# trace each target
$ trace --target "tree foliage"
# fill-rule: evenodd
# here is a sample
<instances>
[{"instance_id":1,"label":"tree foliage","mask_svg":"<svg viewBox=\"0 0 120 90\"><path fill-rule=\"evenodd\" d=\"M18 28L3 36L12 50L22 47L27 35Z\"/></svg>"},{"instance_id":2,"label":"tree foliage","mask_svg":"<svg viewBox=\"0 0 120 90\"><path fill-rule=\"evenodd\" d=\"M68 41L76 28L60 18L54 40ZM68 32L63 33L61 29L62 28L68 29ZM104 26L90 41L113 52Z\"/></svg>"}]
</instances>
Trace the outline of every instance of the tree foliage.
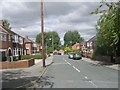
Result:
<instances>
[{"instance_id":1,"label":"tree foliage","mask_svg":"<svg viewBox=\"0 0 120 90\"><path fill-rule=\"evenodd\" d=\"M64 38L64 45L70 46L76 43L77 42L81 42L83 39L80 35L78 31L69 31L65 33Z\"/></svg>"},{"instance_id":2,"label":"tree foliage","mask_svg":"<svg viewBox=\"0 0 120 90\"><path fill-rule=\"evenodd\" d=\"M52 49L56 50L59 50L61 45L60 40L60 38L57 32L53 31L51 32L46 32L44 33L45 37L45 47L49 50L47 51L51 52L54 50ZM36 38L36 42L38 43L42 43L42 34L41 33L37 35Z\"/></svg>"},{"instance_id":3,"label":"tree foliage","mask_svg":"<svg viewBox=\"0 0 120 90\"><path fill-rule=\"evenodd\" d=\"M97 32L97 34L96 47L100 54L110 55L114 55L115 57L115 55L119 56L120 54L120 10L119 10L120 8L117 7L119 6L117 1L115 4L115 2L111 2L101 1L99 7L95 10L96 11L91 13L94 14L100 14L100 17L98 21L96 26ZM107 9L101 10L101 9L104 5L105 7L106 5Z\"/></svg>"},{"instance_id":4,"label":"tree foliage","mask_svg":"<svg viewBox=\"0 0 120 90\"><path fill-rule=\"evenodd\" d=\"M8 29L11 30L10 23L9 24L8 20L4 19L6 20L3 20L3 26Z\"/></svg>"}]
</instances>

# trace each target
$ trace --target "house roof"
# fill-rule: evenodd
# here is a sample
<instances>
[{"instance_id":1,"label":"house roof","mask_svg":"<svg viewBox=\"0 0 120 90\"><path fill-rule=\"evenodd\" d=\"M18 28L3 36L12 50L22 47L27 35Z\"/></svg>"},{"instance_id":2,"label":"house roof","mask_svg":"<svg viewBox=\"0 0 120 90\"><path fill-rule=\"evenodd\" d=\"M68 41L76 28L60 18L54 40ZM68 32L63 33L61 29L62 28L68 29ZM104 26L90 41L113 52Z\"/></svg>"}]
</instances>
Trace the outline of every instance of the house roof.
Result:
<instances>
[{"instance_id":1,"label":"house roof","mask_svg":"<svg viewBox=\"0 0 120 90\"><path fill-rule=\"evenodd\" d=\"M9 29L5 28L4 26L0 24L0 26L2 29L1 33L2 32L5 32L6 33L18 35L18 36L23 38L23 37ZM1 21L1 20L0 19L0 21Z\"/></svg>"},{"instance_id":2,"label":"house roof","mask_svg":"<svg viewBox=\"0 0 120 90\"><path fill-rule=\"evenodd\" d=\"M29 36L25 36L24 39L26 43L30 42L28 43L32 43L34 42L27 37Z\"/></svg>"},{"instance_id":3,"label":"house roof","mask_svg":"<svg viewBox=\"0 0 120 90\"><path fill-rule=\"evenodd\" d=\"M87 41L87 42L94 41L96 38L96 36L94 36Z\"/></svg>"},{"instance_id":4,"label":"house roof","mask_svg":"<svg viewBox=\"0 0 120 90\"><path fill-rule=\"evenodd\" d=\"M72 46L79 46L80 44L81 43L76 43Z\"/></svg>"},{"instance_id":5,"label":"house roof","mask_svg":"<svg viewBox=\"0 0 120 90\"><path fill-rule=\"evenodd\" d=\"M82 41L81 44L81 45L85 45L86 43L86 41Z\"/></svg>"}]
</instances>

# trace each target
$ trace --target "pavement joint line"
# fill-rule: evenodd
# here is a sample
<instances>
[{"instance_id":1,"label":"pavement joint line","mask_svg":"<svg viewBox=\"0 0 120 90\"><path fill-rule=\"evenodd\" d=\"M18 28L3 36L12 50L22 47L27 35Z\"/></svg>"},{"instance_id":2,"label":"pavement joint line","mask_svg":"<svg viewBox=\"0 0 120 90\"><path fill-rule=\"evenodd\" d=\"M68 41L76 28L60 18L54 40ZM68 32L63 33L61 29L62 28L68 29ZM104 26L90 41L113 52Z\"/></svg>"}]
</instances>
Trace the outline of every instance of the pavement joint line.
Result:
<instances>
[{"instance_id":1,"label":"pavement joint line","mask_svg":"<svg viewBox=\"0 0 120 90\"><path fill-rule=\"evenodd\" d=\"M91 84L97 88L98 88L97 84L96 86L92 81L89 81Z\"/></svg>"},{"instance_id":2,"label":"pavement joint line","mask_svg":"<svg viewBox=\"0 0 120 90\"><path fill-rule=\"evenodd\" d=\"M74 65L73 68L79 72L80 72L79 68L78 70Z\"/></svg>"}]
</instances>

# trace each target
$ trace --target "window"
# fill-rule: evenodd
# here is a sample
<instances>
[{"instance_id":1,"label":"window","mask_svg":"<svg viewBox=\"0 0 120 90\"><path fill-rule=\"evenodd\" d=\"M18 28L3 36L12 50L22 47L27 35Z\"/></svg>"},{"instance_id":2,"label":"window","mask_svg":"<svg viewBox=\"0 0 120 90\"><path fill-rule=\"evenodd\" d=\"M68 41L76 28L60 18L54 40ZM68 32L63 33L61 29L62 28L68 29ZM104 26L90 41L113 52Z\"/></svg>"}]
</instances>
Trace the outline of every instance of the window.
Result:
<instances>
[{"instance_id":1,"label":"window","mask_svg":"<svg viewBox=\"0 0 120 90\"><path fill-rule=\"evenodd\" d=\"M0 41L6 41L7 39L7 37L5 33L0 33Z\"/></svg>"},{"instance_id":2,"label":"window","mask_svg":"<svg viewBox=\"0 0 120 90\"><path fill-rule=\"evenodd\" d=\"M15 42L15 35L12 35L12 41Z\"/></svg>"},{"instance_id":3,"label":"window","mask_svg":"<svg viewBox=\"0 0 120 90\"><path fill-rule=\"evenodd\" d=\"M19 41L20 39L19 43L22 44L23 44L23 38L21 37L19 37Z\"/></svg>"},{"instance_id":4,"label":"window","mask_svg":"<svg viewBox=\"0 0 120 90\"><path fill-rule=\"evenodd\" d=\"M2 33L0 33L0 41L2 41Z\"/></svg>"},{"instance_id":5,"label":"window","mask_svg":"<svg viewBox=\"0 0 120 90\"><path fill-rule=\"evenodd\" d=\"M15 55L15 48L13 48L13 55Z\"/></svg>"},{"instance_id":6,"label":"window","mask_svg":"<svg viewBox=\"0 0 120 90\"><path fill-rule=\"evenodd\" d=\"M15 42L18 43L18 35L15 35Z\"/></svg>"},{"instance_id":7,"label":"window","mask_svg":"<svg viewBox=\"0 0 120 90\"><path fill-rule=\"evenodd\" d=\"M21 47L21 55L23 55L23 49Z\"/></svg>"}]
</instances>

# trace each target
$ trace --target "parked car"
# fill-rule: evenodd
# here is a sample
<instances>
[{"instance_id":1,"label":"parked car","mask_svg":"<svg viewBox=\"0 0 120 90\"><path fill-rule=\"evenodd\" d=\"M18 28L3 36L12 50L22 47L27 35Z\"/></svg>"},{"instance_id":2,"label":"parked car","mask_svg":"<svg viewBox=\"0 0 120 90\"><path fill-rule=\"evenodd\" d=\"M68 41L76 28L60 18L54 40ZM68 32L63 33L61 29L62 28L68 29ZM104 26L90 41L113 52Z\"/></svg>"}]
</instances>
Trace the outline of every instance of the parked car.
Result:
<instances>
[{"instance_id":1,"label":"parked car","mask_svg":"<svg viewBox=\"0 0 120 90\"><path fill-rule=\"evenodd\" d=\"M77 60L75 59L82 59L82 55L79 53L74 53L73 58L73 59Z\"/></svg>"},{"instance_id":2,"label":"parked car","mask_svg":"<svg viewBox=\"0 0 120 90\"><path fill-rule=\"evenodd\" d=\"M75 53L74 52L70 52L68 55L68 58L73 59L73 57Z\"/></svg>"}]
</instances>

